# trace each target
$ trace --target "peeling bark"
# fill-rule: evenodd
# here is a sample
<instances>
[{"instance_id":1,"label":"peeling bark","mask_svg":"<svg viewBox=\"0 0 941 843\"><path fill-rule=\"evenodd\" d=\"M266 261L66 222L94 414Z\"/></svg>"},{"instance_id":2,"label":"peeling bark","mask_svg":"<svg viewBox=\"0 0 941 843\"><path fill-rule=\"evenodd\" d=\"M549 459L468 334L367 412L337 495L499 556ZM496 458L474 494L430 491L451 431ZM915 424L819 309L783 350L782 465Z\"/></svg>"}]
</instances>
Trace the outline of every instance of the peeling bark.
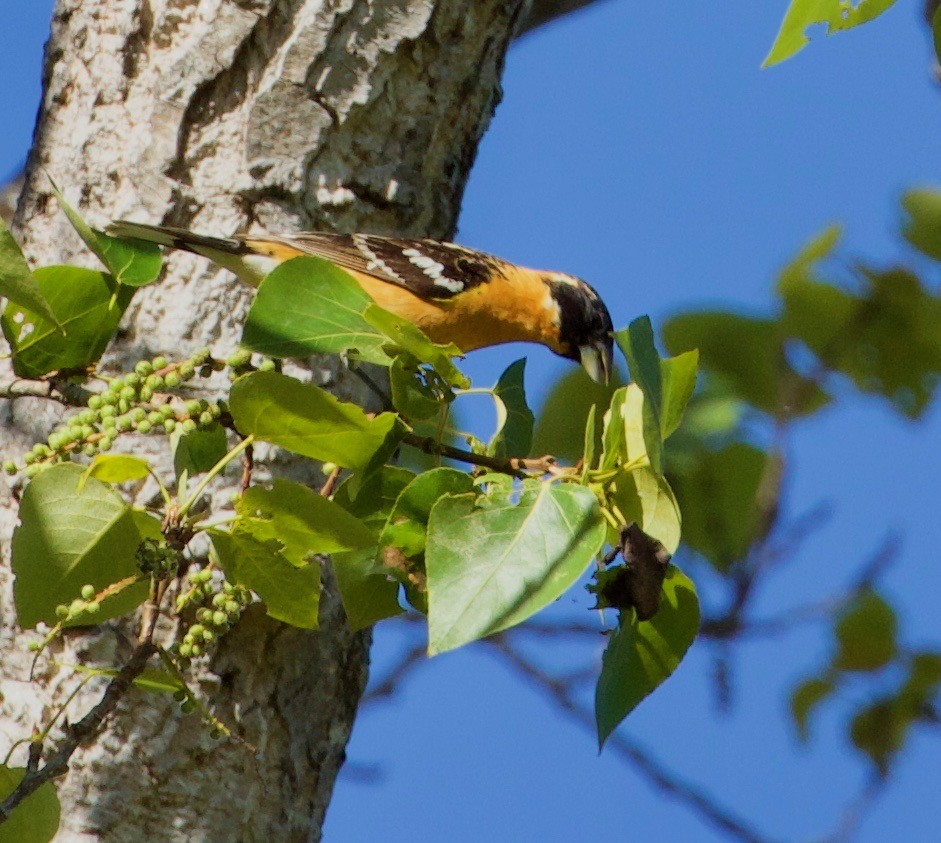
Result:
<instances>
[{"instance_id":1,"label":"peeling bark","mask_svg":"<svg viewBox=\"0 0 941 843\"><path fill-rule=\"evenodd\" d=\"M503 59L522 9L519 0L165 0L58 0L45 62L43 104L15 222L29 258L38 263L91 262L51 196L48 172L95 226L119 217L182 225L217 234L259 228L274 230L317 228L445 237L453 233L467 174L497 100ZM318 634L286 628L257 611L248 613L201 675L200 684L218 715L258 749L254 755L238 744L214 744L197 718L181 716L170 701L134 692L97 744L78 755L58 789L63 803L61 840L317 840L367 675L369 634L349 632L328 571ZM222 356L234 349L251 293L194 255L172 255L163 281L137 295L109 364L116 367L161 351L183 356L206 344ZM77 682L70 672L49 668L29 685L27 644L12 615L9 564L0 567L1 734L12 742L53 711ZM113 664L128 654L134 626L114 622L63 642L60 661ZM0 405L4 451L15 454L49 430L55 414L36 398ZM346 396L359 394L334 359L313 363L311 377ZM5 549L16 518L11 494L0 489L0 529ZM95 700L97 694L85 690L69 710L73 720ZM275 454L278 470L298 475L307 470Z\"/></svg>"}]
</instances>

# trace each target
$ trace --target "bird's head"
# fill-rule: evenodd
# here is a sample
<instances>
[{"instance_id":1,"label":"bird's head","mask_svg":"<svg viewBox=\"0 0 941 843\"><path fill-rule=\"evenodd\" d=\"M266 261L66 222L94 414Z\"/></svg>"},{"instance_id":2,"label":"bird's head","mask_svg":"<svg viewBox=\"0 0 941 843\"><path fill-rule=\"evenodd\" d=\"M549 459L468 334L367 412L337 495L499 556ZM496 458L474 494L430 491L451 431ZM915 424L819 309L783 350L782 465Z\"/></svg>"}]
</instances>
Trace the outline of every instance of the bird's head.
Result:
<instances>
[{"instance_id":1,"label":"bird's head","mask_svg":"<svg viewBox=\"0 0 941 843\"><path fill-rule=\"evenodd\" d=\"M580 363L587 373L595 382L607 384L613 367L613 324L607 307L593 288L584 281L574 276L560 273L546 273L543 277L559 310L559 354Z\"/></svg>"}]
</instances>

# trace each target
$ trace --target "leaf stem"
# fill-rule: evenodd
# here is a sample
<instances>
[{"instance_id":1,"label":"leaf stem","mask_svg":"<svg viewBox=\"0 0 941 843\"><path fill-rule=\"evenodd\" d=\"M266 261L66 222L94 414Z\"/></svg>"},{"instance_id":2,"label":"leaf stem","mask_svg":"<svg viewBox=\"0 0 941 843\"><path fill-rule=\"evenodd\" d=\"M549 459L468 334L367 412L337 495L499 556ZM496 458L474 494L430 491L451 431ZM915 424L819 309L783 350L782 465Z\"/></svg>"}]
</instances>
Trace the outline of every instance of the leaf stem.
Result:
<instances>
[{"instance_id":1,"label":"leaf stem","mask_svg":"<svg viewBox=\"0 0 941 843\"><path fill-rule=\"evenodd\" d=\"M244 451L252 446L255 440L253 434L242 440L242 441L225 455L210 469L189 498L180 509L178 518L182 519L196 502L208 486L226 467L230 463Z\"/></svg>"}]
</instances>

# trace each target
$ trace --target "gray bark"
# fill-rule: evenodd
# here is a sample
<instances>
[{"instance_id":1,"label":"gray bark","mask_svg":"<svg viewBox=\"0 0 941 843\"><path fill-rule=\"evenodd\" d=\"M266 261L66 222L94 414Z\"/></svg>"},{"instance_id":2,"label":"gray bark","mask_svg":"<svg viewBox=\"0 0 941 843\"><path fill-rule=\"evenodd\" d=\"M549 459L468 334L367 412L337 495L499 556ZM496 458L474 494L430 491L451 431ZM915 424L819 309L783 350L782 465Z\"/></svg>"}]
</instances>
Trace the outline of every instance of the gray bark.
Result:
<instances>
[{"instance_id":1,"label":"gray bark","mask_svg":"<svg viewBox=\"0 0 941 843\"><path fill-rule=\"evenodd\" d=\"M497 103L503 58L522 8L517 0L101 0L58 0L45 60L43 105L15 222L29 258L39 264L90 261L53 200L45 172L53 176L93 225L119 217L187 226L219 234L255 228L364 230L439 237L453 234L462 191L480 138ZM58 789L64 806L60 840L317 840L367 674L369 634L349 632L328 575L318 634L289 629L254 611L231 633L200 679L217 715L257 748L255 755L236 743L214 744L196 717L182 717L170 701L134 692L97 743L77 755ZM110 363L115 366L163 351L179 357L207 344L223 356L235 347L250 293L193 255L173 255L163 282L138 294ZM1 734L11 742L45 719L77 682L72 672L46 667L35 684L26 683L30 658L11 611L9 566L0 567ZM73 634L56 655L63 662L119 663L129 650L134 625L114 622L87 634ZM4 451L15 454L48 430L55 413L32 398L0 405ZM335 361L314 365L313 377L348 395L357 393ZM5 553L15 520L15 501L0 489L0 527ZM85 691L68 711L74 721L101 693Z\"/></svg>"}]
</instances>

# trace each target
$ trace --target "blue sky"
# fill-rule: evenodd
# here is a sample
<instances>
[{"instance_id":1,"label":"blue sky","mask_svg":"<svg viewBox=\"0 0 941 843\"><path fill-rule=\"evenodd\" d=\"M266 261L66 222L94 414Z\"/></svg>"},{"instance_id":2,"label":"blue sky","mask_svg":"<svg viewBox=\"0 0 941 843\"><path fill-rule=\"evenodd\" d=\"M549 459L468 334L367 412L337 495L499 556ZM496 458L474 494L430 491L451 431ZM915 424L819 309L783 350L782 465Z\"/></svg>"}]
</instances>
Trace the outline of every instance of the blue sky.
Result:
<instances>
[{"instance_id":1,"label":"blue sky","mask_svg":"<svg viewBox=\"0 0 941 843\"><path fill-rule=\"evenodd\" d=\"M786 2L699 4L609 0L520 41L508 57L504 97L473 170L460 223L459 240L524 263L573 272L591 281L609 302L617 326L648 312L656 324L679 310L719 304L757 311L770 307L774 272L814 233L835 220L847 225L843 255L863 255L880 264L909 255L898 243L898 196L908 185L940 183L941 89L932 79L930 47L917 2L902 0L881 19L859 30L817 42L782 67L758 70L785 10ZM390 702L371 706L360 717L348 755L355 769L376 769L377 779L342 776L328 820L327 840L561 841L658 839L708 841L723 839L609 753L597 756L593 736L564 719L536 692L513 677L483 644L424 664ZM828 830L866 772L843 738L840 704L818 718L810 747L799 746L786 716L786 691L825 659L827 639L811 627L775 641L746 644L736 651L735 709L723 718L716 711L707 649L695 647L676 675L630 717L622 730L776 839L807 839ZM941 413L936 403L920 423L903 422L878 401L842 391L840 406L800 424L793 437L787 507L793 514L828 500L835 514L792 564L769 581L757 608L770 612L838 590L892 529L904 539L902 558L884 582L900 609L903 633L908 642L941 645L937 621L939 523L937 481ZM48 25L50 0L34 0L7 10L0 36L0 79L4 79L0 174L15 172L26 152L38 100L39 60ZM940 821L937 735L916 734L887 794L864 824L859 840L934 841ZM541 350L519 349L529 355L528 386L535 404L567 365ZM376 671L391 663L412 632L393 625L376 631ZM469 372L483 383L495 379L514 351L503 348L471 355ZM536 651L547 666L563 669L599 654L544 641ZM551 611L577 613L584 601L572 597Z\"/></svg>"}]
</instances>

